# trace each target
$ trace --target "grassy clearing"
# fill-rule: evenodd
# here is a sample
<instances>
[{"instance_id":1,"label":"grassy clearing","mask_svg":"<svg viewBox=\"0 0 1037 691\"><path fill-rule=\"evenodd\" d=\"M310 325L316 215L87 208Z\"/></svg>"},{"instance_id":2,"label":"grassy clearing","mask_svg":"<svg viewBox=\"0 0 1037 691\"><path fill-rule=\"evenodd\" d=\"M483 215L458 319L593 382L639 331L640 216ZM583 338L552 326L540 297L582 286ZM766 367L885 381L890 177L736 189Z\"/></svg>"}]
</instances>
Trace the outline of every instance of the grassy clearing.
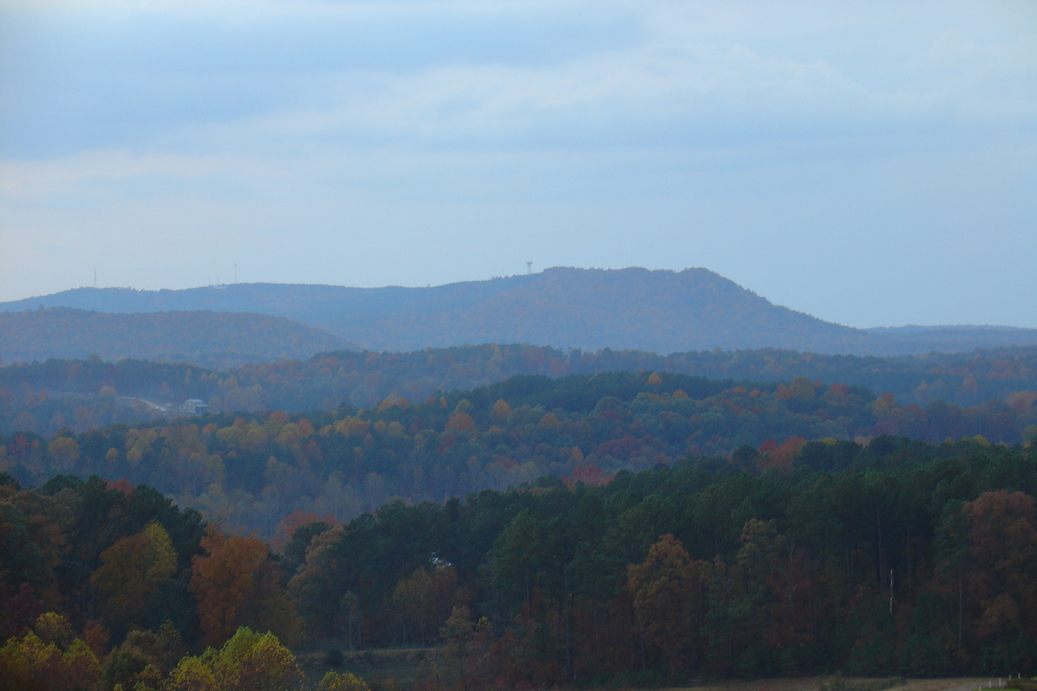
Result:
<instances>
[{"instance_id":1,"label":"grassy clearing","mask_svg":"<svg viewBox=\"0 0 1037 691\"><path fill-rule=\"evenodd\" d=\"M693 687L694 691L976 691L981 688L999 688L999 680L995 678L904 679L900 678L875 679L871 678L837 677L807 677L805 678L785 678L746 680L726 680ZM1031 681L1023 680L1019 683L1002 679L1006 688L1020 689L1020 691L1037 691L1037 684ZM678 691L676 688L666 691Z\"/></svg>"},{"instance_id":2,"label":"grassy clearing","mask_svg":"<svg viewBox=\"0 0 1037 691\"><path fill-rule=\"evenodd\" d=\"M374 688L409 688L417 679L421 663L426 653L435 649L415 648L408 648L342 652L343 662L341 666L334 668L325 664L325 652L304 653L296 655L301 667L308 676L314 679L319 679L328 671L350 672L365 680Z\"/></svg>"},{"instance_id":3,"label":"grassy clearing","mask_svg":"<svg viewBox=\"0 0 1037 691\"><path fill-rule=\"evenodd\" d=\"M1004 688L1020 691L1037 691L1037 682L1028 679L1012 680L985 677L932 679L868 678L833 676L715 681L690 687L663 689L658 691L973 691ZM389 691L409 688L417 681L422 659L432 648L410 648L343 652L343 664L335 671L348 671L366 680L374 688ZM299 654L299 662L308 676L317 679L333 668L326 665L323 651Z\"/></svg>"}]
</instances>

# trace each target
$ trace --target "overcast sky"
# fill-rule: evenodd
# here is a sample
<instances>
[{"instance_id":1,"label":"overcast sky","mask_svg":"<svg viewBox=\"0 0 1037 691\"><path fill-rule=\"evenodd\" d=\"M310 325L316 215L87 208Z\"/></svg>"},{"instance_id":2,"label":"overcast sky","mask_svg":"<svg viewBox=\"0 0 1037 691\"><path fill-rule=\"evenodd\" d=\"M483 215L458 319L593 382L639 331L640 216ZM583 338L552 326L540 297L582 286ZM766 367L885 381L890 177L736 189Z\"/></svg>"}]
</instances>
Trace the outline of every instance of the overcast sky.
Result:
<instances>
[{"instance_id":1,"label":"overcast sky","mask_svg":"<svg viewBox=\"0 0 1037 691\"><path fill-rule=\"evenodd\" d=\"M181 288L237 280L370 286L443 284L554 267L710 268L776 303L850 326L977 323L1037 327L1037 2L1016 2L586 2L320 2L269 0L1 1L0 19L0 301L89 285L110 286Z\"/></svg>"}]
</instances>

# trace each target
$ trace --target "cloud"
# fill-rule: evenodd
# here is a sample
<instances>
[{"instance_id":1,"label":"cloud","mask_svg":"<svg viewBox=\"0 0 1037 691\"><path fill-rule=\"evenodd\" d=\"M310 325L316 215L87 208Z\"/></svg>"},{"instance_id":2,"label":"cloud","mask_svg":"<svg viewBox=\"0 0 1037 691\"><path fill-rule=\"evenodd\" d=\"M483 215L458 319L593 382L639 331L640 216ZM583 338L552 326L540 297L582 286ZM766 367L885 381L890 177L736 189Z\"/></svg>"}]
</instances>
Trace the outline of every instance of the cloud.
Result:
<instances>
[{"instance_id":1,"label":"cloud","mask_svg":"<svg viewBox=\"0 0 1037 691\"><path fill-rule=\"evenodd\" d=\"M639 133L651 132L651 139L683 141L687 130L738 127L750 132L810 127L855 129L921 118L953 118L994 122L1037 115L1037 98L1027 85L1035 75L1032 35L1002 30L1000 36L966 37L951 14L935 37L917 29L924 7L911 16L897 11L883 30L900 39L900 62L886 67L880 84L859 66L867 57L838 45L845 32L855 28L871 39L881 29L862 19L860 7L789 16L778 3L675 4L573 3L236 3L205 4L151 3L94 6L83 2L63 18L24 11L11 15L40 39L15 41L3 53L2 69L9 96L0 97L8 156L44 156L105 147L191 146L197 136L207 147L236 140L227 132L240 131L248 147L264 136L282 140L324 138L356 144L401 141L484 146L488 143L556 146L561 139L609 145L639 143ZM206 127L215 139L204 141Z\"/></svg>"},{"instance_id":2,"label":"cloud","mask_svg":"<svg viewBox=\"0 0 1037 691\"><path fill-rule=\"evenodd\" d=\"M754 156L763 170L794 146L798 156L882 156L923 146L967 146L977 127L1031 127L1037 105L1033 32L1008 27L995 9L984 13L954 5L935 23L927 6L857 5L829 8L779 3L446 3L242 2L219 3L125 2L3 6L10 18L2 55L5 194L18 199L66 190L86 180L250 178L245 169L266 170L293 160L347 168L360 157L375 171L388 159L398 171L422 168L419 151L485 153L661 149L697 152L713 166L717 149L732 154L740 166ZM32 161L51 161L46 175Z\"/></svg>"}]
</instances>

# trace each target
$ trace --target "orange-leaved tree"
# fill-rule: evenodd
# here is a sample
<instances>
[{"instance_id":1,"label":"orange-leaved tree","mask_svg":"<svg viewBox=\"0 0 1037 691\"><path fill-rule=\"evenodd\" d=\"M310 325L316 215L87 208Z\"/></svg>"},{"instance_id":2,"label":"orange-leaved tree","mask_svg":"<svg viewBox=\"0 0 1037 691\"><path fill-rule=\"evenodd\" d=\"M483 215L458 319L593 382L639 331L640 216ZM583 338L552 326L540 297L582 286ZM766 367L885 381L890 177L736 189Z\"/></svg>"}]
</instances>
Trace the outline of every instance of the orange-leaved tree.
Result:
<instances>
[{"instance_id":1,"label":"orange-leaved tree","mask_svg":"<svg viewBox=\"0 0 1037 691\"><path fill-rule=\"evenodd\" d=\"M192 557L192 577L189 586L196 597L205 643L216 646L226 640L238 627L245 626L260 632L271 632L286 643L292 644L302 624L284 588L282 571L270 557L268 545L253 537L228 536L211 529L200 541L204 554Z\"/></svg>"},{"instance_id":2,"label":"orange-leaved tree","mask_svg":"<svg viewBox=\"0 0 1037 691\"><path fill-rule=\"evenodd\" d=\"M677 675L684 665L692 662L698 648L698 633L704 613L703 563L692 560L679 540L670 534L665 534L651 547L643 563L627 566L627 588L632 597L637 629L647 647L662 654L668 664L671 675Z\"/></svg>"},{"instance_id":3,"label":"orange-leaved tree","mask_svg":"<svg viewBox=\"0 0 1037 691\"><path fill-rule=\"evenodd\" d=\"M1037 637L1037 580L1033 577L1037 569L1037 515L1034 498L1022 492L997 491L985 493L962 508L969 529L966 572L968 589L979 606L976 633L982 638L992 639L1003 646L1016 636Z\"/></svg>"}]
</instances>

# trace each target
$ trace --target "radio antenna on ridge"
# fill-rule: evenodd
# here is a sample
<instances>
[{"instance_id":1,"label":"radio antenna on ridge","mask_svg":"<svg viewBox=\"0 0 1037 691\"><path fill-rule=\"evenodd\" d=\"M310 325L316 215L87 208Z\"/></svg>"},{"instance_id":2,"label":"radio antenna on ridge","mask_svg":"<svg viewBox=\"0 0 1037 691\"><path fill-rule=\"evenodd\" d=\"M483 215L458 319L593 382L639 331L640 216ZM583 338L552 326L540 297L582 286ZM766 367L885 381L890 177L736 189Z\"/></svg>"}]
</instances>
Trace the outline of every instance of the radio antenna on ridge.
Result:
<instances>
[{"instance_id":1,"label":"radio antenna on ridge","mask_svg":"<svg viewBox=\"0 0 1037 691\"><path fill-rule=\"evenodd\" d=\"M527 275L531 274L531 267L533 262L529 261L526 262L527 268Z\"/></svg>"}]
</instances>

